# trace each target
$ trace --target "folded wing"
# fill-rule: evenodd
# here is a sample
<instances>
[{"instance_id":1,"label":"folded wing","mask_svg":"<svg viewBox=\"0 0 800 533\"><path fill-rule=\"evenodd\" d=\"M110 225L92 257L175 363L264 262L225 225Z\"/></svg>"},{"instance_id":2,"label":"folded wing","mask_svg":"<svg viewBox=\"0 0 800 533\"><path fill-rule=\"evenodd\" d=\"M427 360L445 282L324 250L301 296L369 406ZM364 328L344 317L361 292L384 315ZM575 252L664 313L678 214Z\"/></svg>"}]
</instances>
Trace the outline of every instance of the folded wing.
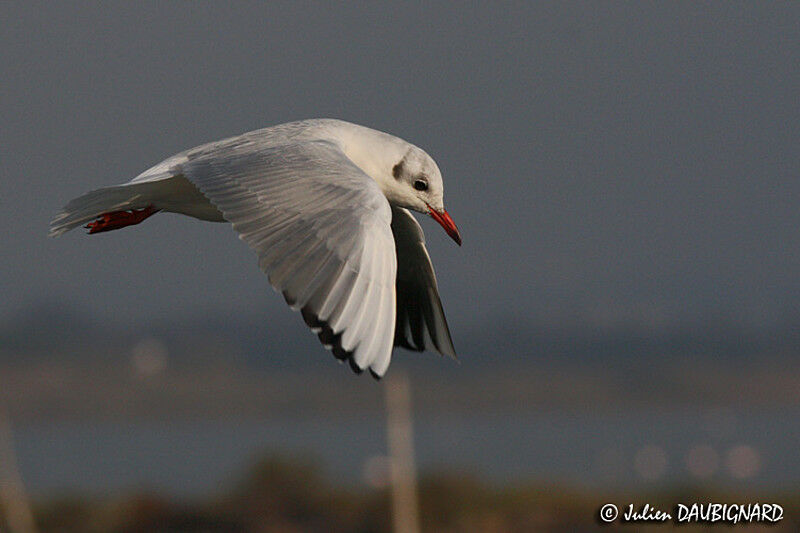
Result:
<instances>
[{"instance_id":1,"label":"folded wing","mask_svg":"<svg viewBox=\"0 0 800 533\"><path fill-rule=\"evenodd\" d=\"M394 337L396 260L394 239L390 228L391 216L390 206L375 182L348 159L335 144L322 141L267 145L253 141L215 145L188 153L185 160L174 170L194 184L235 228L241 238L258 254L260 267L268 275L271 285L282 294L293 309L300 310L306 322L319 336L324 345L359 372L368 368L376 376L382 376L389 364Z\"/></svg>"},{"instance_id":2,"label":"folded wing","mask_svg":"<svg viewBox=\"0 0 800 533\"><path fill-rule=\"evenodd\" d=\"M394 345L418 351L435 348L439 353L455 358L456 355L440 299L434 271L425 244L424 234L419 224L409 211L403 208L392 206L392 218L391 227L394 237L398 260L396 287L397 299L397 319Z\"/></svg>"}]
</instances>

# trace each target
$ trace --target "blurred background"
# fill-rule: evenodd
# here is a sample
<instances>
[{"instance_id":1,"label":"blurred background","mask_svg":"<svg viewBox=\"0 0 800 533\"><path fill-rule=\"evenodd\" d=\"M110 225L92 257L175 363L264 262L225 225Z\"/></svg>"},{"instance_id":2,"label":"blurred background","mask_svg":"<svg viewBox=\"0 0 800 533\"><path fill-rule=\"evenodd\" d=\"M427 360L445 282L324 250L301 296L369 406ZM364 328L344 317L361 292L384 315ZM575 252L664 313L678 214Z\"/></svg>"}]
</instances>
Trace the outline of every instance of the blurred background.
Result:
<instances>
[{"instance_id":1,"label":"blurred background","mask_svg":"<svg viewBox=\"0 0 800 533\"><path fill-rule=\"evenodd\" d=\"M429 219L421 217L460 362L396 349L389 374L409 379L422 531L592 531L601 504L771 501L784 505L786 517L776 529L797 530L800 487L800 150L800 8L795 3L494 3L469 6L389 4L329 7L302 3L19 3L0 6L1 125L0 130L0 436L3 496L0 529L65 531L391 531L384 388L389 386L339 365L269 287L252 254L228 226L166 214L131 229L88 237L77 231L56 240L46 238L48 222L68 200L92 188L124 182L176 151L246 131L301 118L336 117L391 132L428 150L446 177L446 204L465 240L460 249Z\"/></svg>"}]
</instances>

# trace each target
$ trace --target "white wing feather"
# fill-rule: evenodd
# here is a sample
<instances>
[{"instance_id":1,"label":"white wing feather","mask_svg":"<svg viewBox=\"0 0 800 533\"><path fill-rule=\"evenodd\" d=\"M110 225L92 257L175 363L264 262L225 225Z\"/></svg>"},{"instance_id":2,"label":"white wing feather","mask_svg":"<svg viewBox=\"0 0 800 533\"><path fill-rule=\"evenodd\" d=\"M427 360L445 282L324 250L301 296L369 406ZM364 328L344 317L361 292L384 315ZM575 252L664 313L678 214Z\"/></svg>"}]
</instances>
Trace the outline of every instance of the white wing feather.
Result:
<instances>
[{"instance_id":1,"label":"white wing feather","mask_svg":"<svg viewBox=\"0 0 800 533\"><path fill-rule=\"evenodd\" d=\"M340 359L347 360L357 372L369 368L374 375L381 377L389 365L394 336L396 259L389 204L375 182L348 159L335 144L324 141L309 141L276 145L240 139L237 143L212 144L187 153L186 159L174 167L174 172L192 182L233 226L240 236L259 256L259 264L276 290L282 293L291 308L301 310L305 320L319 335L321 341Z\"/></svg>"}]
</instances>

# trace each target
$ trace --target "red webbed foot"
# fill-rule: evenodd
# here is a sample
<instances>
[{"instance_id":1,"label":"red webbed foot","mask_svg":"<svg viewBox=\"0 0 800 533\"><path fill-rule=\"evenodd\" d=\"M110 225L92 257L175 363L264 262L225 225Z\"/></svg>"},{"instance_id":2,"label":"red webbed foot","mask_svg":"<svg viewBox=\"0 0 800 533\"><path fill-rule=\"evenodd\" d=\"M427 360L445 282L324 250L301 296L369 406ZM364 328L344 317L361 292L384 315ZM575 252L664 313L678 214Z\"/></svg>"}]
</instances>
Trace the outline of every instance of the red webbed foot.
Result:
<instances>
[{"instance_id":1,"label":"red webbed foot","mask_svg":"<svg viewBox=\"0 0 800 533\"><path fill-rule=\"evenodd\" d=\"M92 234L119 229L123 227L138 224L160 210L148 205L146 208L110 212L102 214L95 220L84 227L89 230L88 234Z\"/></svg>"}]
</instances>

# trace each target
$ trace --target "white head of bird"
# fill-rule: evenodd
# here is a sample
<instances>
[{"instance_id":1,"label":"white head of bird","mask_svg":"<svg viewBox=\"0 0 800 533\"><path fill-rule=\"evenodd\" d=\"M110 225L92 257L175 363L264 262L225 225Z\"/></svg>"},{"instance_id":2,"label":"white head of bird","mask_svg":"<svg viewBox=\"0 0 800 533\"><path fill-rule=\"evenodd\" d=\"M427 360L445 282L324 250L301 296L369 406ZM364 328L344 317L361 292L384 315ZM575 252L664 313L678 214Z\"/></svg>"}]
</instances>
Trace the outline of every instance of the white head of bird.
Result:
<instances>
[{"instance_id":1,"label":"white head of bird","mask_svg":"<svg viewBox=\"0 0 800 533\"><path fill-rule=\"evenodd\" d=\"M452 239L461 245L461 237L454 222L444 207L443 194L443 180L439 167L430 155L420 148L392 135L361 126L345 123L353 128L346 128L347 133L341 137L344 151L352 161L377 182L388 201L394 205L406 208L429 215L440 224Z\"/></svg>"}]
</instances>

